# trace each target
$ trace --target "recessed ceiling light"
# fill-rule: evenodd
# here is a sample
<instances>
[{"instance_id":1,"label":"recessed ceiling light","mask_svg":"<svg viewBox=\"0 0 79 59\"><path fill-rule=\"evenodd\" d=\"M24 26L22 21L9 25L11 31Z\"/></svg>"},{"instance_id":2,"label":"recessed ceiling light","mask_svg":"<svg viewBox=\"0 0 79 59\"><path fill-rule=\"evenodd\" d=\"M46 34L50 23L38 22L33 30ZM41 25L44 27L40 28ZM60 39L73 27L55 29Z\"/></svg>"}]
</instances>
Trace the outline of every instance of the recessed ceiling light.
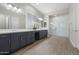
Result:
<instances>
[{"instance_id":1,"label":"recessed ceiling light","mask_svg":"<svg viewBox=\"0 0 79 59\"><path fill-rule=\"evenodd\" d=\"M18 9L17 7L10 4L5 4L7 3L3 4L0 5L4 6L7 10L10 10L17 13L22 13L22 11L19 7Z\"/></svg>"},{"instance_id":2,"label":"recessed ceiling light","mask_svg":"<svg viewBox=\"0 0 79 59\"><path fill-rule=\"evenodd\" d=\"M22 10L19 8L17 11L17 13L22 13Z\"/></svg>"},{"instance_id":3,"label":"recessed ceiling light","mask_svg":"<svg viewBox=\"0 0 79 59\"><path fill-rule=\"evenodd\" d=\"M11 6L10 4L6 6L7 9L11 9L12 8L12 4Z\"/></svg>"},{"instance_id":4,"label":"recessed ceiling light","mask_svg":"<svg viewBox=\"0 0 79 59\"><path fill-rule=\"evenodd\" d=\"M12 8L15 10L17 10L17 7Z\"/></svg>"},{"instance_id":5,"label":"recessed ceiling light","mask_svg":"<svg viewBox=\"0 0 79 59\"><path fill-rule=\"evenodd\" d=\"M12 5L9 4L8 7L11 8L12 8Z\"/></svg>"},{"instance_id":6,"label":"recessed ceiling light","mask_svg":"<svg viewBox=\"0 0 79 59\"><path fill-rule=\"evenodd\" d=\"M17 7L13 7L12 11L17 11Z\"/></svg>"}]
</instances>

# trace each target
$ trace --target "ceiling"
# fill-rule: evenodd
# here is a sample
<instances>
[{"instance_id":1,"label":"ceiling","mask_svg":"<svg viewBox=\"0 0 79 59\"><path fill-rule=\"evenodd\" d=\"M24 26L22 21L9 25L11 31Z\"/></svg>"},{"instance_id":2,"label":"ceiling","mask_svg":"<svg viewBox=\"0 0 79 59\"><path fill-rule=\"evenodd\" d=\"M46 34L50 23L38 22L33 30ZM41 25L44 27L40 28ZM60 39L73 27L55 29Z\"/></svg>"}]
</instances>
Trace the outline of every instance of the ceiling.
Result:
<instances>
[{"instance_id":1,"label":"ceiling","mask_svg":"<svg viewBox=\"0 0 79 59\"><path fill-rule=\"evenodd\" d=\"M16 4L15 3L0 3L0 13L2 13L2 14L6 14L6 15L24 15L23 13L16 13L16 11L13 10L14 7L17 7L18 9L20 8L21 9L23 6L26 6L26 4L20 4L20 3L16 3ZM8 6L5 6L5 4L11 5L10 4L12 5L12 7L8 9ZM10 7L10 6L9 7ZM13 7L13 8L12 7Z\"/></svg>"},{"instance_id":2,"label":"ceiling","mask_svg":"<svg viewBox=\"0 0 79 59\"><path fill-rule=\"evenodd\" d=\"M25 6L30 4L32 6L42 13L44 14L53 15L63 13L67 13L69 8L70 4L66 3L11 3L11 4L20 8L24 8ZM9 4L10 4L10 3L9 2Z\"/></svg>"},{"instance_id":3,"label":"ceiling","mask_svg":"<svg viewBox=\"0 0 79 59\"><path fill-rule=\"evenodd\" d=\"M12 5L22 8L25 8L25 6L30 5L37 9L39 11L44 14L53 15L55 14L66 13L70 10L69 9L70 4L68 3L13 3Z\"/></svg>"},{"instance_id":4,"label":"ceiling","mask_svg":"<svg viewBox=\"0 0 79 59\"><path fill-rule=\"evenodd\" d=\"M64 11L65 9L66 13L68 11L67 9L69 8L70 4L66 3L31 3L31 5L38 9L40 11L44 14L49 14L62 11L63 10ZM67 10L67 11L66 11L66 10Z\"/></svg>"}]
</instances>

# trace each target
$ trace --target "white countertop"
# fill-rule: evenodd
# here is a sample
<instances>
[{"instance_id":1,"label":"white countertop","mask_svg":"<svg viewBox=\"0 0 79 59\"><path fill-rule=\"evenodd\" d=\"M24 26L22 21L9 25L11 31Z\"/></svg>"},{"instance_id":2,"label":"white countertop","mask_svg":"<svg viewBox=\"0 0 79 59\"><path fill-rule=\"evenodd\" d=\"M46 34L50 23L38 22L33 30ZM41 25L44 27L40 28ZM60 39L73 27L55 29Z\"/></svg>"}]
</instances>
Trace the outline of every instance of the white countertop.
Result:
<instances>
[{"instance_id":1,"label":"white countertop","mask_svg":"<svg viewBox=\"0 0 79 59\"><path fill-rule=\"evenodd\" d=\"M0 34L9 33L21 32L25 32L34 31L44 30L48 30L46 28L43 28L35 30L31 29L0 29Z\"/></svg>"}]
</instances>

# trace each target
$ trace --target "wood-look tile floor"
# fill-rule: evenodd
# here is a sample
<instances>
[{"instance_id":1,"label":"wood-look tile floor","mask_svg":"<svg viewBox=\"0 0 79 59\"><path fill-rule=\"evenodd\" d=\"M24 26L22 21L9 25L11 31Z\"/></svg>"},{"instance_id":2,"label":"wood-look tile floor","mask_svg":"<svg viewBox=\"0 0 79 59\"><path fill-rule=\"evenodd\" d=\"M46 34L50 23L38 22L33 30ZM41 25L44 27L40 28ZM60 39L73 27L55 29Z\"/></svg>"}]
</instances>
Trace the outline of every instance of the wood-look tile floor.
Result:
<instances>
[{"instance_id":1,"label":"wood-look tile floor","mask_svg":"<svg viewBox=\"0 0 79 59\"><path fill-rule=\"evenodd\" d=\"M78 55L79 53L79 52L76 48L75 49L67 38L66 38L55 36L54 36L44 39L38 41L29 46L26 47L12 54L13 55Z\"/></svg>"}]
</instances>

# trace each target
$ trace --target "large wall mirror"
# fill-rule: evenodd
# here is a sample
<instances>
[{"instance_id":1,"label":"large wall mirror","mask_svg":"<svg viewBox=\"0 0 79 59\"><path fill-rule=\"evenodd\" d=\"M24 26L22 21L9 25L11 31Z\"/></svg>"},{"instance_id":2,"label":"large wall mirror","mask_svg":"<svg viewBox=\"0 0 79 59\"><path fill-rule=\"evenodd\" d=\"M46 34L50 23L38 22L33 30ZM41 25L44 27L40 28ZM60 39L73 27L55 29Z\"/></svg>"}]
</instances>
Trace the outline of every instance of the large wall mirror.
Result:
<instances>
[{"instance_id":1,"label":"large wall mirror","mask_svg":"<svg viewBox=\"0 0 79 59\"><path fill-rule=\"evenodd\" d=\"M34 15L28 13L26 17L25 15L12 15L0 14L0 29L33 29L34 27L38 29L40 28L44 28L46 24L45 22L44 24L44 20L39 20L39 17L37 17ZM27 17L27 20L26 18Z\"/></svg>"},{"instance_id":2,"label":"large wall mirror","mask_svg":"<svg viewBox=\"0 0 79 59\"><path fill-rule=\"evenodd\" d=\"M23 15L19 16L10 16L2 14L0 14L0 29L25 29L25 16L24 15L22 16Z\"/></svg>"},{"instance_id":3,"label":"large wall mirror","mask_svg":"<svg viewBox=\"0 0 79 59\"><path fill-rule=\"evenodd\" d=\"M27 20L28 26L26 27L31 28L33 28L31 29L36 28L37 29L45 27L44 26L44 18L43 20L39 20L40 17L38 17L34 15L28 13L27 18L28 22Z\"/></svg>"},{"instance_id":4,"label":"large wall mirror","mask_svg":"<svg viewBox=\"0 0 79 59\"><path fill-rule=\"evenodd\" d=\"M8 28L7 17L5 15L1 14L0 15L0 29L4 29Z\"/></svg>"},{"instance_id":5,"label":"large wall mirror","mask_svg":"<svg viewBox=\"0 0 79 59\"><path fill-rule=\"evenodd\" d=\"M10 17L9 17L8 21L9 29L25 29L25 17L23 16L12 16Z\"/></svg>"}]
</instances>

